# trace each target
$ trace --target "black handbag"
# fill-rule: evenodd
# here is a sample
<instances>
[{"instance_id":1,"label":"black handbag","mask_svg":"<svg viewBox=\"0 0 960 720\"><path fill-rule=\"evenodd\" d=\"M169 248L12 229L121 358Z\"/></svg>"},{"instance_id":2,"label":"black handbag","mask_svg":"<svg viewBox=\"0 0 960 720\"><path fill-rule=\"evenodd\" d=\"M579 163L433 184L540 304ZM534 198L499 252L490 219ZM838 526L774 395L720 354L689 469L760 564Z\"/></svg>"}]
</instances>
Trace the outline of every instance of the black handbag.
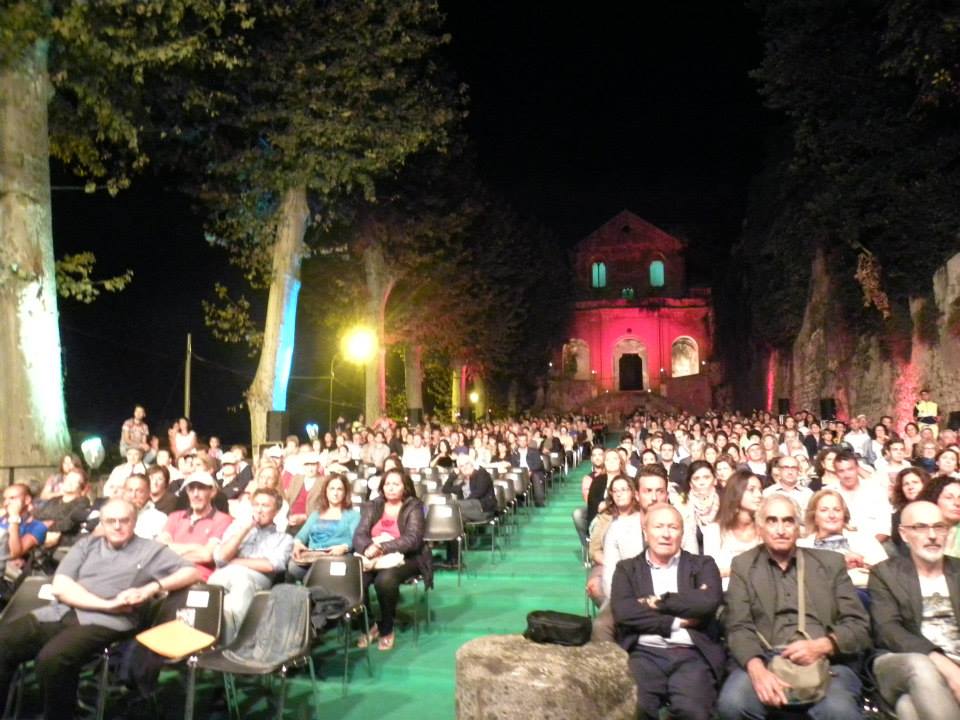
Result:
<instances>
[{"instance_id":1,"label":"black handbag","mask_svg":"<svg viewBox=\"0 0 960 720\"><path fill-rule=\"evenodd\" d=\"M569 646L582 646L590 640L592 632L592 623L589 617L554 611L545 610L529 612L527 616L527 627L523 635L526 639L540 643L548 643Z\"/></svg>"}]
</instances>

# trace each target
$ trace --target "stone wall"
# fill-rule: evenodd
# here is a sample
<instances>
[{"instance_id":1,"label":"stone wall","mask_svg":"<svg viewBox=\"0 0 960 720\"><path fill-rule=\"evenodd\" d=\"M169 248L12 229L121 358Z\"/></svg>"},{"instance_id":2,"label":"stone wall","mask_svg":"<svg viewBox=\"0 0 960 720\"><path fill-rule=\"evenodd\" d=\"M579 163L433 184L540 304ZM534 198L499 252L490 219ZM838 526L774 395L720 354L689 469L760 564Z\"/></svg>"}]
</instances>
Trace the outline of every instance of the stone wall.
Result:
<instances>
[{"instance_id":1,"label":"stone wall","mask_svg":"<svg viewBox=\"0 0 960 720\"><path fill-rule=\"evenodd\" d=\"M793 410L808 408L818 414L820 398L831 397L836 400L838 417L864 413L873 420L884 414L892 414L899 427L912 418L912 409L921 387L929 387L933 399L939 403L944 422L950 410L960 410L960 340L948 326L952 305L960 296L960 256L958 252L933 277L933 298L938 316L935 338L929 345L921 339L916 329L926 299L911 301L910 309L914 330L910 345L900 357L889 357L876 336L859 334L830 310L834 281L827 273L822 255L813 260L810 290L802 326L790 353L769 354L770 371L767 375L766 399L774 410L777 397L790 397Z\"/></svg>"}]
</instances>

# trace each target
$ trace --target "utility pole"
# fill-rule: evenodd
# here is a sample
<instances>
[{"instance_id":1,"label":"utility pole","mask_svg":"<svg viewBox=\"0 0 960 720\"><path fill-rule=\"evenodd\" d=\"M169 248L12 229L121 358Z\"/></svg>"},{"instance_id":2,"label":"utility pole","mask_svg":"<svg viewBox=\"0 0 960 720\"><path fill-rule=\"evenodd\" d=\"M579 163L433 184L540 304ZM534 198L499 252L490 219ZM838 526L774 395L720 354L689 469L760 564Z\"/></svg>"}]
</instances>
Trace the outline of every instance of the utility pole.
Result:
<instances>
[{"instance_id":1,"label":"utility pole","mask_svg":"<svg viewBox=\"0 0 960 720\"><path fill-rule=\"evenodd\" d=\"M184 378L184 416L190 419L191 399L191 380L192 358L192 335L188 332L186 342L186 352Z\"/></svg>"}]
</instances>

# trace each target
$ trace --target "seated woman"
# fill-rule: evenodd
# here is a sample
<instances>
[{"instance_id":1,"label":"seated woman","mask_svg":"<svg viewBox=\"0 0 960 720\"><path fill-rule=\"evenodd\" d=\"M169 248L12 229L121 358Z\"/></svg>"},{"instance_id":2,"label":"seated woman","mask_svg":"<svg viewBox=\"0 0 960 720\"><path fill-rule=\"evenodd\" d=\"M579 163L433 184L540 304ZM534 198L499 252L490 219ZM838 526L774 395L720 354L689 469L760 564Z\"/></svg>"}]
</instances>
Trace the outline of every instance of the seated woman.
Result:
<instances>
[{"instance_id":1,"label":"seated woman","mask_svg":"<svg viewBox=\"0 0 960 720\"><path fill-rule=\"evenodd\" d=\"M922 469L914 467L909 467L899 471L896 475L892 486L890 499L892 508L890 541L898 553L904 555L909 555L909 548L904 542L899 532L900 519L903 508L909 503L917 499L930 480L930 476Z\"/></svg>"},{"instance_id":2,"label":"seated woman","mask_svg":"<svg viewBox=\"0 0 960 720\"><path fill-rule=\"evenodd\" d=\"M917 500L922 500L932 502L938 506L943 514L944 520L951 528L946 540L944 553L952 557L960 558L960 538L958 538L958 524L960 524L960 480L947 476L933 477L917 496Z\"/></svg>"},{"instance_id":3,"label":"seated woman","mask_svg":"<svg viewBox=\"0 0 960 720\"><path fill-rule=\"evenodd\" d=\"M843 498L837 491L830 489L822 489L815 494L808 503L804 523L807 534L797 542L797 546L830 550L841 553L845 556L848 573L855 587L862 589L867 587L870 567L887 559L887 553L873 535L849 530L850 512Z\"/></svg>"},{"instance_id":4,"label":"seated woman","mask_svg":"<svg viewBox=\"0 0 960 720\"><path fill-rule=\"evenodd\" d=\"M83 465L81 459L75 453L68 453L62 456L58 470L58 472L48 477L41 491L39 499L35 504L39 507L45 502L60 496L62 494L61 485L67 473L76 468L82 469Z\"/></svg>"},{"instance_id":5,"label":"seated woman","mask_svg":"<svg viewBox=\"0 0 960 720\"><path fill-rule=\"evenodd\" d=\"M739 469L729 479L722 495L717 520L720 532L717 536L709 535L704 537L704 554L711 555L716 561L723 580L724 590L729 582L730 569L734 557L760 544L761 540L755 522L755 514L762 500L762 484L759 478L748 470ZM720 542L717 546L714 537Z\"/></svg>"},{"instance_id":6,"label":"seated woman","mask_svg":"<svg viewBox=\"0 0 960 720\"><path fill-rule=\"evenodd\" d=\"M935 456L936 470L933 474L936 477L945 476L960 480L960 472L958 472L958 466L960 466L960 453L955 449L951 447L940 450Z\"/></svg>"},{"instance_id":7,"label":"seated woman","mask_svg":"<svg viewBox=\"0 0 960 720\"><path fill-rule=\"evenodd\" d=\"M364 506L353 540L353 548L362 554L370 568L363 573L364 584L367 589L365 600L370 614L369 586L374 584L379 602L380 620L371 626L369 635L361 637L359 645L363 647L379 638L378 648L383 651L391 650L395 644L394 626L396 609L399 598L399 586L409 579L421 574L426 587L432 587L432 561L430 549L423 541L425 516L423 506L414 493L413 486L400 470L392 469L384 472L381 485L382 496Z\"/></svg>"},{"instance_id":8,"label":"seated woman","mask_svg":"<svg viewBox=\"0 0 960 720\"><path fill-rule=\"evenodd\" d=\"M352 551L354 534L360 521L360 513L352 507L351 497L347 483L341 475L326 475L318 502L319 508L311 513L302 527L295 537L291 559L287 568L288 580L303 580L311 564L321 556L344 555Z\"/></svg>"},{"instance_id":9,"label":"seated woman","mask_svg":"<svg viewBox=\"0 0 960 720\"><path fill-rule=\"evenodd\" d=\"M454 466L454 460L452 456L450 443L445 438L441 438L438 443L436 449L430 462L430 467L435 467L449 469Z\"/></svg>"},{"instance_id":10,"label":"seated woman","mask_svg":"<svg viewBox=\"0 0 960 720\"><path fill-rule=\"evenodd\" d=\"M701 555L706 547L717 548L720 543L720 528L717 520L720 506L720 495L717 489L717 477L710 463L704 460L695 460L689 466L690 490L684 503L678 508L683 516L685 531L695 533L697 546Z\"/></svg>"},{"instance_id":11,"label":"seated woman","mask_svg":"<svg viewBox=\"0 0 960 720\"><path fill-rule=\"evenodd\" d=\"M638 495L637 486L633 479L623 475L617 475L609 485L605 502L612 520L603 537L602 582L603 604L609 602L614 571L619 561L635 557L644 550L643 520Z\"/></svg>"},{"instance_id":12,"label":"seated woman","mask_svg":"<svg viewBox=\"0 0 960 720\"><path fill-rule=\"evenodd\" d=\"M719 454L714 464L714 470L717 481L717 486L718 492L722 492L726 485L729 479L733 474L736 469L736 463L731 456L724 454Z\"/></svg>"}]
</instances>

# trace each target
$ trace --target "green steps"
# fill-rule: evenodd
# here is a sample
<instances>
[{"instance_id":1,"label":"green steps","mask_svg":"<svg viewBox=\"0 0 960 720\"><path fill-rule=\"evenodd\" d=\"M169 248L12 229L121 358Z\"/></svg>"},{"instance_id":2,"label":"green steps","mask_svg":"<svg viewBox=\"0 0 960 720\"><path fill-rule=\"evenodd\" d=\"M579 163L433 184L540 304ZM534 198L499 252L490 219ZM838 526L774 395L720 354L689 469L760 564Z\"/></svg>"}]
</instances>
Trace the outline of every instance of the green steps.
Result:
<instances>
[{"instance_id":1,"label":"green steps","mask_svg":"<svg viewBox=\"0 0 960 720\"><path fill-rule=\"evenodd\" d=\"M355 649L350 652L351 679L346 695L341 694L342 648L333 632L315 647L320 707L311 712L308 675L301 671L288 682L286 718L334 718L345 720L450 720L455 717L455 653L462 644L481 635L522 633L527 613L541 608L584 614L584 570L580 561L580 547L571 518L572 511L581 505L580 480L589 467L588 462L570 473L564 486L555 485L546 507L533 509L530 518L520 512L520 528L511 536L498 538L504 554L497 553L495 562L491 562L488 538L482 537L478 548L467 552L461 587L457 586L457 571L444 570L436 572L434 589L430 594L431 625L427 631L421 606L421 631L418 644L413 643L413 590L404 587L399 610L396 647L389 654L370 649L374 677L368 675L362 651ZM210 708L210 701L219 679L204 675L198 682L197 717L218 720L227 716L222 707ZM263 690L241 682L249 702L241 707L245 720L273 717L273 708L264 702ZM170 700L164 704L164 717L182 718L183 694L180 681L170 675L164 689Z\"/></svg>"}]
</instances>

